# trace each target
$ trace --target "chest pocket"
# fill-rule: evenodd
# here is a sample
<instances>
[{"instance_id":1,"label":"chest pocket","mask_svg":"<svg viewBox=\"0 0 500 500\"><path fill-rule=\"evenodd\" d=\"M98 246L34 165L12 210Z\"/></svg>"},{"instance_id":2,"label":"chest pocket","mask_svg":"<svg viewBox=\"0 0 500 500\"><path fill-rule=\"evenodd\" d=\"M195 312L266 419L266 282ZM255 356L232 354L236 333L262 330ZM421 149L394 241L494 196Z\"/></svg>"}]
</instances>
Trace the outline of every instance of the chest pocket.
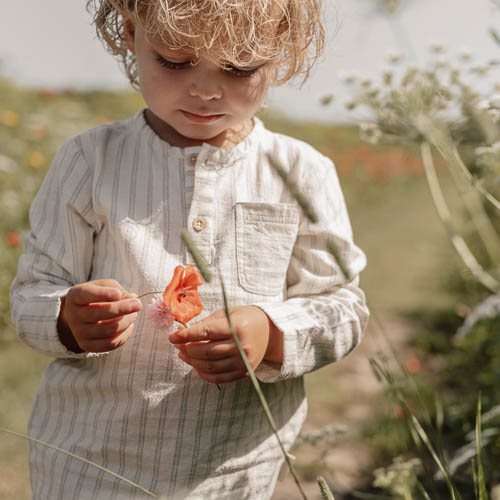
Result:
<instances>
[{"instance_id":1,"label":"chest pocket","mask_svg":"<svg viewBox=\"0 0 500 500\"><path fill-rule=\"evenodd\" d=\"M236 247L238 278L240 286L250 292L262 295L278 295L283 289L290 258L298 232L299 216L299 209L296 205L280 203L276 204L262 203L239 203L235 205L236 223Z\"/></svg>"}]
</instances>

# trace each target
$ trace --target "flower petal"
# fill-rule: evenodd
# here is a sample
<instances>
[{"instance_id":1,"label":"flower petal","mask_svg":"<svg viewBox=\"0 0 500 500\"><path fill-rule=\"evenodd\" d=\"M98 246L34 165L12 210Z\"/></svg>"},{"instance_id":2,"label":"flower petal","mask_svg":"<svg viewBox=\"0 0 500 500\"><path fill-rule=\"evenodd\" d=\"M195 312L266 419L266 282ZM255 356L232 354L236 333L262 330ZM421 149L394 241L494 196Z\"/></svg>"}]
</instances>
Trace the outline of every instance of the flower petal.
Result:
<instances>
[{"instance_id":1,"label":"flower petal","mask_svg":"<svg viewBox=\"0 0 500 500\"><path fill-rule=\"evenodd\" d=\"M174 322L174 317L171 310L163 301L161 297L157 296L151 302L147 307L146 314L147 319L151 321L155 329L169 329Z\"/></svg>"}]
</instances>

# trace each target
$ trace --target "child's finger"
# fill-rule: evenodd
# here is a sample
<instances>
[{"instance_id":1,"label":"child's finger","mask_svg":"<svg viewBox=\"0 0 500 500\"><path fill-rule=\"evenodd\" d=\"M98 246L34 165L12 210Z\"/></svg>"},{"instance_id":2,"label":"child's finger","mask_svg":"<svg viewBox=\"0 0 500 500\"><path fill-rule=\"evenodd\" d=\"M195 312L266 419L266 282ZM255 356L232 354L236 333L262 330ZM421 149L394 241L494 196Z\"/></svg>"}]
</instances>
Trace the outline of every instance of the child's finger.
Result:
<instances>
[{"instance_id":1,"label":"child's finger","mask_svg":"<svg viewBox=\"0 0 500 500\"><path fill-rule=\"evenodd\" d=\"M67 295L67 300L77 305L84 305L97 302L113 302L121 299L123 294L122 291L114 287L97 285L93 283L85 283L85 284L72 287Z\"/></svg>"},{"instance_id":2,"label":"child's finger","mask_svg":"<svg viewBox=\"0 0 500 500\"><path fill-rule=\"evenodd\" d=\"M174 344L180 344L190 342L196 342L210 340L210 341L227 339L231 337L227 322L222 319L207 318L187 328L178 330L172 333L169 337L170 342Z\"/></svg>"},{"instance_id":3,"label":"child's finger","mask_svg":"<svg viewBox=\"0 0 500 500\"><path fill-rule=\"evenodd\" d=\"M111 320L103 321L96 324L85 326L86 336L89 340L109 339L120 334L132 325L137 320L137 313L133 313L118 318L114 318Z\"/></svg>"},{"instance_id":4,"label":"child's finger","mask_svg":"<svg viewBox=\"0 0 500 500\"><path fill-rule=\"evenodd\" d=\"M133 329L129 327L113 336L109 337L101 338L90 338L83 340L79 341L80 348L87 352L105 352L113 350L121 346L127 342L130 337Z\"/></svg>"},{"instance_id":5,"label":"child's finger","mask_svg":"<svg viewBox=\"0 0 500 500\"><path fill-rule=\"evenodd\" d=\"M76 317L83 323L92 324L100 321L104 321L126 315L139 312L142 308L142 303L137 299L132 298L110 302L93 303L78 307L75 312Z\"/></svg>"},{"instance_id":6,"label":"child's finger","mask_svg":"<svg viewBox=\"0 0 500 500\"><path fill-rule=\"evenodd\" d=\"M179 351L179 358L190 365L198 371L209 373L225 373L239 370L244 371L244 364L242 363L241 358L233 357L212 361L202 360L190 357Z\"/></svg>"},{"instance_id":7,"label":"child's finger","mask_svg":"<svg viewBox=\"0 0 500 500\"><path fill-rule=\"evenodd\" d=\"M223 359L228 357L237 355L238 351L237 348L232 339L229 339L221 341L215 341L204 343L197 343L179 344L181 350L190 357L193 358L205 360L214 360Z\"/></svg>"}]
</instances>

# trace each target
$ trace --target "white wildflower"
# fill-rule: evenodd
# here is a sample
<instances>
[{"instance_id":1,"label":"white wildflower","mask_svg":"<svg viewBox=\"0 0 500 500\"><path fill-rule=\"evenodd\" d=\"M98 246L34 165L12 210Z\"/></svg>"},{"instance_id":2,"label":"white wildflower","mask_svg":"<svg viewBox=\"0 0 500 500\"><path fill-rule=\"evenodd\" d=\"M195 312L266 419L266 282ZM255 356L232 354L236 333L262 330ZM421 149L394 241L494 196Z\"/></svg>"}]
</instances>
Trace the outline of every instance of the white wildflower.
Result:
<instances>
[{"instance_id":1,"label":"white wildflower","mask_svg":"<svg viewBox=\"0 0 500 500\"><path fill-rule=\"evenodd\" d=\"M389 52L386 57L387 61L391 64L397 65L405 59L405 54L401 52Z\"/></svg>"},{"instance_id":2,"label":"white wildflower","mask_svg":"<svg viewBox=\"0 0 500 500\"><path fill-rule=\"evenodd\" d=\"M422 466L421 462L417 457L406 461L398 455L387 468L379 468L374 471L375 480L372 485L383 489L403 498L413 498L413 491L417 482L417 476L422 470Z\"/></svg>"},{"instance_id":3,"label":"white wildflower","mask_svg":"<svg viewBox=\"0 0 500 500\"><path fill-rule=\"evenodd\" d=\"M467 62L471 60L472 58L472 53L470 50L466 49L462 49L459 53L459 59L464 62Z\"/></svg>"},{"instance_id":4,"label":"white wildflower","mask_svg":"<svg viewBox=\"0 0 500 500\"><path fill-rule=\"evenodd\" d=\"M9 173L11 173L15 171L18 165L17 164L13 159L5 155L1 154L0 155L0 172Z\"/></svg>"},{"instance_id":5,"label":"white wildflower","mask_svg":"<svg viewBox=\"0 0 500 500\"><path fill-rule=\"evenodd\" d=\"M17 192L12 190L8 190L3 193L3 195L1 199L1 205L8 210L12 210L13 211L19 209L20 205L20 200Z\"/></svg>"},{"instance_id":6,"label":"white wildflower","mask_svg":"<svg viewBox=\"0 0 500 500\"><path fill-rule=\"evenodd\" d=\"M436 58L434 64L435 68L442 69L447 68L449 65L447 58L443 56Z\"/></svg>"},{"instance_id":7,"label":"white wildflower","mask_svg":"<svg viewBox=\"0 0 500 500\"><path fill-rule=\"evenodd\" d=\"M500 94L494 94L489 100L490 107L498 109L500 109Z\"/></svg>"},{"instance_id":8,"label":"white wildflower","mask_svg":"<svg viewBox=\"0 0 500 500\"><path fill-rule=\"evenodd\" d=\"M346 70L340 70L339 73L338 77L339 79L343 84L350 85L354 84L359 78L359 76L352 72L344 71Z\"/></svg>"},{"instance_id":9,"label":"white wildflower","mask_svg":"<svg viewBox=\"0 0 500 500\"><path fill-rule=\"evenodd\" d=\"M388 86L392 84L394 76L394 73L390 70L384 70L382 74L382 77L384 84Z\"/></svg>"},{"instance_id":10,"label":"white wildflower","mask_svg":"<svg viewBox=\"0 0 500 500\"><path fill-rule=\"evenodd\" d=\"M475 307L467 317L462 326L457 330L456 337L458 339L465 337L479 321L486 319L491 319L500 316L500 294L490 296Z\"/></svg>"},{"instance_id":11,"label":"white wildflower","mask_svg":"<svg viewBox=\"0 0 500 500\"><path fill-rule=\"evenodd\" d=\"M483 100L477 101L476 105L476 109L480 111L485 111L489 109L490 109L490 101L485 99Z\"/></svg>"},{"instance_id":12,"label":"white wildflower","mask_svg":"<svg viewBox=\"0 0 500 500\"><path fill-rule=\"evenodd\" d=\"M443 45L440 43L435 43L437 42L433 43L432 43L430 47L430 51L435 54L440 54L444 53L445 49Z\"/></svg>"},{"instance_id":13,"label":"white wildflower","mask_svg":"<svg viewBox=\"0 0 500 500\"><path fill-rule=\"evenodd\" d=\"M476 156L480 156L488 154L500 154L500 142L496 142L490 146L482 146L475 149L475 152Z\"/></svg>"},{"instance_id":14,"label":"white wildflower","mask_svg":"<svg viewBox=\"0 0 500 500\"><path fill-rule=\"evenodd\" d=\"M484 66L476 66L470 69L470 72L473 73L477 74L479 76L484 76L488 74L490 70L490 67L486 65L482 65Z\"/></svg>"},{"instance_id":15,"label":"white wildflower","mask_svg":"<svg viewBox=\"0 0 500 500\"><path fill-rule=\"evenodd\" d=\"M493 123L498 123L500 120L500 109L491 109L487 111L487 114Z\"/></svg>"},{"instance_id":16,"label":"white wildflower","mask_svg":"<svg viewBox=\"0 0 500 500\"><path fill-rule=\"evenodd\" d=\"M369 143L374 144L378 144L382 137L382 132L377 124L373 123L362 123L360 126L360 135L361 139Z\"/></svg>"}]
</instances>

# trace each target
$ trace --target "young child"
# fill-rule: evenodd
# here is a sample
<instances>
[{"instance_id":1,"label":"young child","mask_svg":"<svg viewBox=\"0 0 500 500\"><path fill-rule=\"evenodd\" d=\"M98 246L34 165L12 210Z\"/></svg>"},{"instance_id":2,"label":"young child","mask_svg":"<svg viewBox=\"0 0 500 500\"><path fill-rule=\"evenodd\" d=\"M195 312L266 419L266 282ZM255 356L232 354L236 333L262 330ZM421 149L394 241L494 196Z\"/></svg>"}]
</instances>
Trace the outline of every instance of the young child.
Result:
<instances>
[{"instance_id":1,"label":"young child","mask_svg":"<svg viewBox=\"0 0 500 500\"><path fill-rule=\"evenodd\" d=\"M307 415L302 375L346 356L361 340L368 316L363 293L358 287L358 275L365 265L365 256L354 244L344 201L332 162L304 143L269 131L255 116L270 86L307 73L321 49L323 38L319 0L96 0L88 5L94 9L97 31L109 50L121 58L130 80L143 95L148 107L128 120L100 126L69 139L59 151L30 211L31 228L11 291L12 314L21 341L55 358L44 374L29 424L29 434L98 464L167 499L270 499L283 458L233 343L224 314L219 272L224 280L232 306L232 321L260 381L286 448L290 449ZM34 499L124 499L144 497L137 488L84 462L39 445L30 446L30 472ZM155 328L141 309L151 297L138 300L137 295L165 288L176 266L192 262L179 233L187 227L215 279L199 288L205 311L184 329L170 332ZM273 166L278 164L312 204L320 219L313 224L304 215ZM326 248L332 243L342 266Z\"/></svg>"}]
</instances>

